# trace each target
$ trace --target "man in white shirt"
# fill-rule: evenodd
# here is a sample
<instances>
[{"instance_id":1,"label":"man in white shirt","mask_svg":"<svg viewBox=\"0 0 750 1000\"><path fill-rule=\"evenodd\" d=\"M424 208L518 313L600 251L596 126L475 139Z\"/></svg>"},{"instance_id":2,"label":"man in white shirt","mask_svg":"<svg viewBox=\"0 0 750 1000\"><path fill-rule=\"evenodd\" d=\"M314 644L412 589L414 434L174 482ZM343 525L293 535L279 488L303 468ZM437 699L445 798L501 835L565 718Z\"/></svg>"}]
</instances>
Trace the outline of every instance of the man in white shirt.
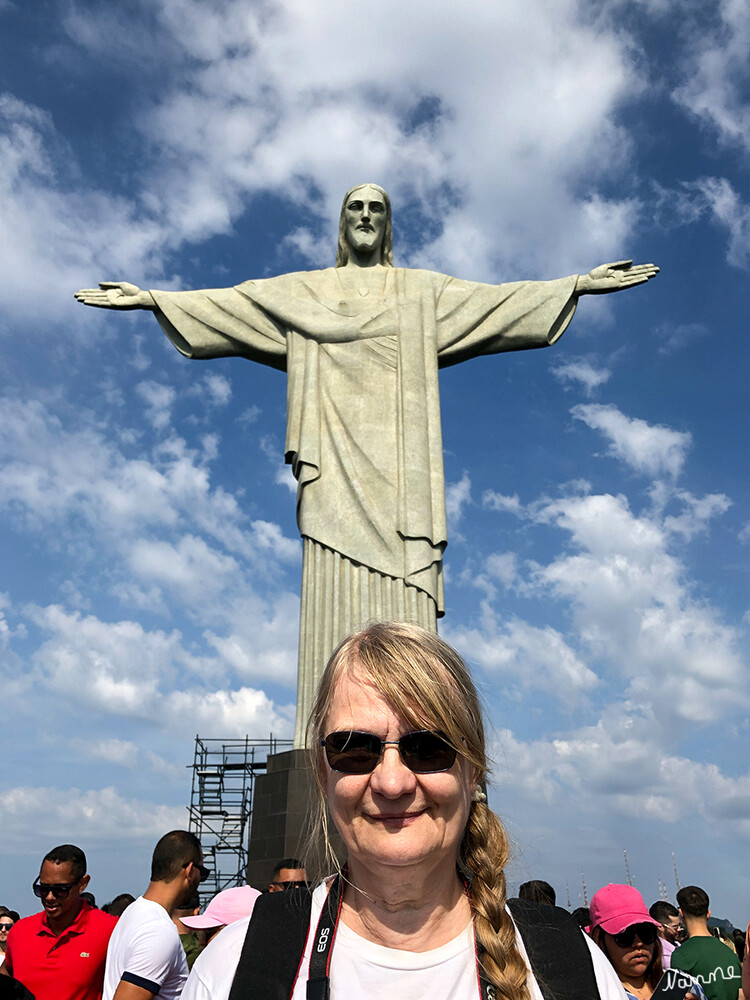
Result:
<instances>
[{"instance_id":1,"label":"man in white shirt","mask_svg":"<svg viewBox=\"0 0 750 1000\"><path fill-rule=\"evenodd\" d=\"M158 995L160 1000L178 1000L188 975L186 959L176 926L171 919L173 910L189 899L199 885L210 873L203 866L202 846L194 834L177 829L162 837L154 849L150 883L144 894L128 907L120 918L109 942L104 980L103 1000L151 1000Z\"/></svg>"}]
</instances>

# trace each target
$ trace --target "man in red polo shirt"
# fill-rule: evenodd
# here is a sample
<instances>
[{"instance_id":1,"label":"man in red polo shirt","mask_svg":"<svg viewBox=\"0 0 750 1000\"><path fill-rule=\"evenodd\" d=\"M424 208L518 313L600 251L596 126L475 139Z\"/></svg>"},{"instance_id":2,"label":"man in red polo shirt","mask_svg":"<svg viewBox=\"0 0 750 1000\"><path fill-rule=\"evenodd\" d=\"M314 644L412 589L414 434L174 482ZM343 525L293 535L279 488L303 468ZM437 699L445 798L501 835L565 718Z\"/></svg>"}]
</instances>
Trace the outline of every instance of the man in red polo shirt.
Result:
<instances>
[{"instance_id":1,"label":"man in red polo shirt","mask_svg":"<svg viewBox=\"0 0 750 1000\"><path fill-rule=\"evenodd\" d=\"M9 975L20 981L39 1000L101 1000L107 946L118 919L93 907L80 896L89 882L84 851L72 845L62 845L49 852L43 860L40 873L33 885L34 894L41 899L44 908L42 912L18 921L8 934L5 963L0 967L0 974Z\"/></svg>"}]
</instances>

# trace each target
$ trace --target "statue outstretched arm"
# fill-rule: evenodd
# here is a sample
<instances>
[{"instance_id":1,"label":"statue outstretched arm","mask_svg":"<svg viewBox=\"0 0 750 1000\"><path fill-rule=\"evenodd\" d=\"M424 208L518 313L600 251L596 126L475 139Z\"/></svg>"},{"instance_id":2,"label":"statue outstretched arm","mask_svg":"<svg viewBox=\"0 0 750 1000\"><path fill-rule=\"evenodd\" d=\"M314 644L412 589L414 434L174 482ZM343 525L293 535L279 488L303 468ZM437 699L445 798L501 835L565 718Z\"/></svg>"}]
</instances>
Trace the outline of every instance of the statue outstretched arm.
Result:
<instances>
[{"instance_id":1,"label":"statue outstretched arm","mask_svg":"<svg viewBox=\"0 0 750 1000\"><path fill-rule=\"evenodd\" d=\"M588 294L605 294L629 288L646 282L659 273L659 269L654 263L634 265L632 260L623 260L598 266L585 275L579 275L574 293L577 296Z\"/></svg>"},{"instance_id":2,"label":"statue outstretched arm","mask_svg":"<svg viewBox=\"0 0 750 1000\"><path fill-rule=\"evenodd\" d=\"M86 305L102 308L117 309L137 309L156 310L156 304L150 292L128 282L100 282L98 288L82 289L73 295L76 299Z\"/></svg>"}]
</instances>

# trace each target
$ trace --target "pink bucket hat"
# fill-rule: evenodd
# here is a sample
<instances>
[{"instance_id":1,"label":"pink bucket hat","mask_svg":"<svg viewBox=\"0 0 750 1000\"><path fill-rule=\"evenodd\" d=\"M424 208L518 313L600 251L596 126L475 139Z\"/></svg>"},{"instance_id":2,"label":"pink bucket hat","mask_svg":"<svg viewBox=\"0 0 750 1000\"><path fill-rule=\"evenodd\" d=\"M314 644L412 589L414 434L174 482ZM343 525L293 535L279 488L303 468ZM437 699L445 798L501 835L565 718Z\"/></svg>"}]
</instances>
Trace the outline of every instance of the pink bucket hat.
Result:
<instances>
[{"instance_id":1,"label":"pink bucket hat","mask_svg":"<svg viewBox=\"0 0 750 1000\"><path fill-rule=\"evenodd\" d=\"M206 929L226 925L251 914L256 900L261 895L259 891L249 886L243 886L224 890L216 895L209 903L204 913L198 916L181 918L181 922L186 926L192 929Z\"/></svg>"},{"instance_id":2,"label":"pink bucket hat","mask_svg":"<svg viewBox=\"0 0 750 1000\"><path fill-rule=\"evenodd\" d=\"M658 927L659 923L651 917L640 893L633 886L618 884L609 884L596 892L590 902L591 927L600 926L607 934L618 934L633 924L650 923Z\"/></svg>"}]
</instances>

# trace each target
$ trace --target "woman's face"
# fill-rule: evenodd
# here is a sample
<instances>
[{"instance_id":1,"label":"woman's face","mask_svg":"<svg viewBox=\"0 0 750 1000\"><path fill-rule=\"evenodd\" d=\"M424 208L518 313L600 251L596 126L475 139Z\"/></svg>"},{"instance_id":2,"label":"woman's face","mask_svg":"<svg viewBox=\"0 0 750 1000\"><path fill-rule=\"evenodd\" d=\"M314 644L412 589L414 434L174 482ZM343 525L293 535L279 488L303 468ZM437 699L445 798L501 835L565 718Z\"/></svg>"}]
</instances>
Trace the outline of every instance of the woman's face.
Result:
<instances>
[{"instance_id":1,"label":"woman's face","mask_svg":"<svg viewBox=\"0 0 750 1000\"><path fill-rule=\"evenodd\" d=\"M397 746L387 746L374 770L364 776L334 772L327 763L327 796L334 822L346 846L354 875L358 865L370 871L418 866L432 872L445 864L453 870L467 821L475 784L471 766L460 754L449 771L418 775L403 764ZM344 672L337 682L330 711L326 720L325 732L360 731L371 733L386 741L395 741L416 728L400 717L374 686L358 678L355 667Z\"/></svg>"},{"instance_id":2,"label":"woman's face","mask_svg":"<svg viewBox=\"0 0 750 1000\"><path fill-rule=\"evenodd\" d=\"M649 944L645 943L636 930L631 944L625 947L618 945L615 936L605 933L606 952L620 980L630 982L644 977L653 957L656 940Z\"/></svg>"}]
</instances>

